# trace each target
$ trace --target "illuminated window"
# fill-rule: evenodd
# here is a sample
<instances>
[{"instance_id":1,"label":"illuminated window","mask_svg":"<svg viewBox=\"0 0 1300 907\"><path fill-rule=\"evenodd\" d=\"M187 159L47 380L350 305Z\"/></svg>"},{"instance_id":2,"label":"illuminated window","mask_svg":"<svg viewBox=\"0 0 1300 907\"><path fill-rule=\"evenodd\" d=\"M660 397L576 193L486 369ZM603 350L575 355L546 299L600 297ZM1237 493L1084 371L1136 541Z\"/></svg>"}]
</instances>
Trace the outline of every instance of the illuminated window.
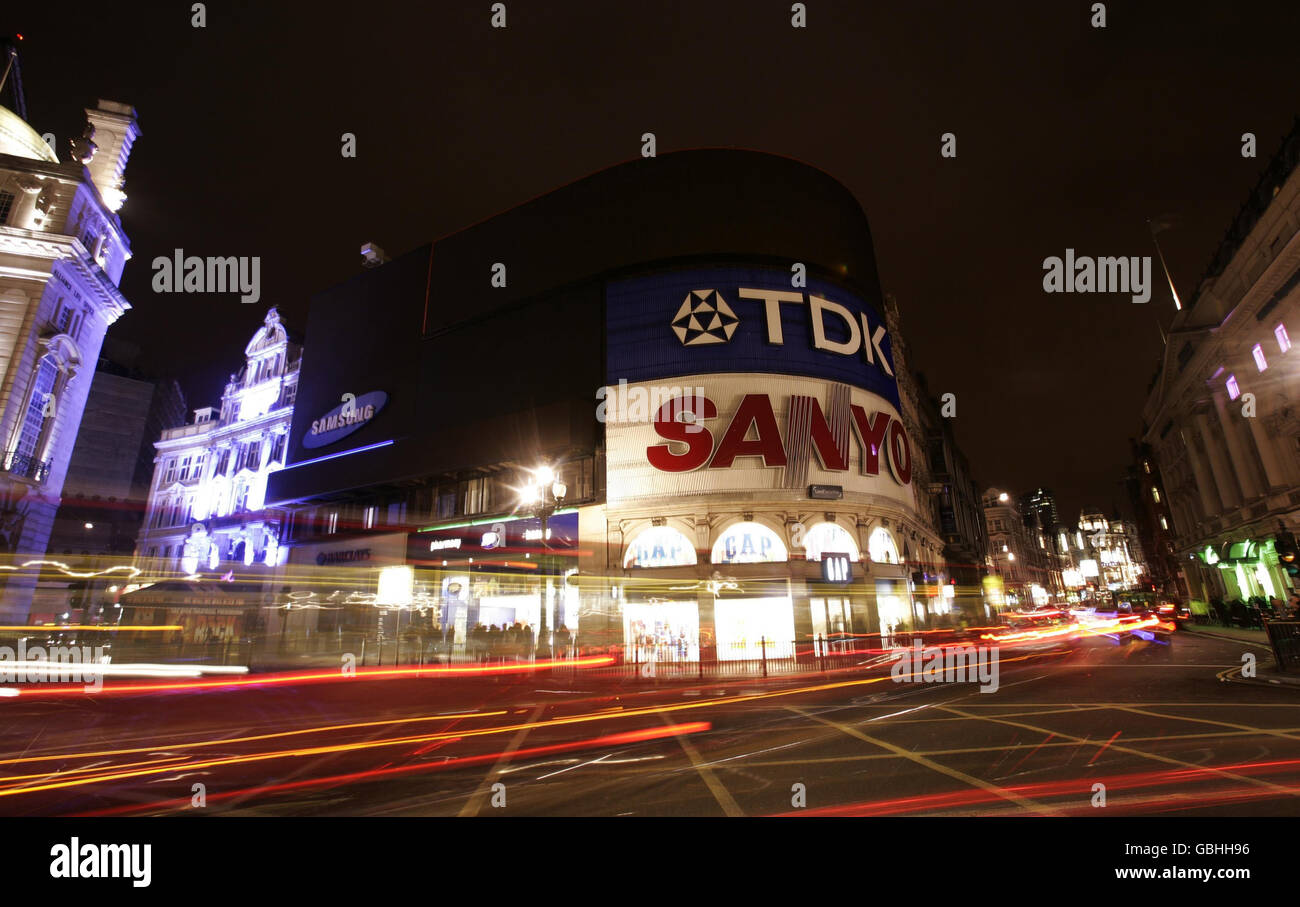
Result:
<instances>
[{"instance_id":1,"label":"illuminated window","mask_svg":"<svg viewBox=\"0 0 1300 907\"><path fill-rule=\"evenodd\" d=\"M377 506L369 506L364 509L364 528L369 529L374 527L377 516Z\"/></svg>"},{"instance_id":2,"label":"illuminated window","mask_svg":"<svg viewBox=\"0 0 1300 907\"><path fill-rule=\"evenodd\" d=\"M1158 489L1153 487L1152 492L1153 500L1157 503L1159 503L1161 499Z\"/></svg>"},{"instance_id":3,"label":"illuminated window","mask_svg":"<svg viewBox=\"0 0 1300 907\"><path fill-rule=\"evenodd\" d=\"M1163 516L1160 517L1160 522L1162 529L1167 530L1168 528L1168 524L1167 519Z\"/></svg>"},{"instance_id":4,"label":"illuminated window","mask_svg":"<svg viewBox=\"0 0 1300 907\"><path fill-rule=\"evenodd\" d=\"M1256 364L1258 371L1262 372L1267 369L1268 365L1261 344L1255 344L1252 348L1252 355Z\"/></svg>"},{"instance_id":5,"label":"illuminated window","mask_svg":"<svg viewBox=\"0 0 1300 907\"><path fill-rule=\"evenodd\" d=\"M859 561L859 554L857 544L848 530L836 523L823 522L815 525L804 534L803 544L806 560L820 561L824 552L847 554L850 561Z\"/></svg>"},{"instance_id":6,"label":"illuminated window","mask_svg":"<svg viewBox=\"0 0 1300 907\"><path fill-rule=\"evenodd\" d=\"M1230 375L1226 382L1226 387L1228 391L1230 399L1235 400L1240 396L1240 390L1235 375Z\"/></svg>"},{"instance_id":7,"label":"illuminated window","mask_svg":"<svg viewBox=\"0 0 1300 907\"><path fill-rule=\"evenodd\" d=\"M328 520L327 534L333 534L337 532L339 515L337 511L329 513Z\"/></svg>"},{"instance_id":8,"label":"illuminated window","mask_svg":"<svg viewBox=\"0 0 1300 907\"><path fill-rule=\"evenodd\" d=\"M624 557L624 567L655 567L693 565L697 563L697 557L694 545L683 533L671 527L665 526L653 526L644 530L630 542Z\"/></svg>"},{"instance_id":9,"label":"illuminated window","mask_svg":"<svg viewBox=\"0 0 1300 907\"><path fill-rule=\"evenodd\" d=\"M1151 469L1149 461L1144 461L1144 469L1147 474L1151 474Z\"/></svg>"},{"instance_id":10,"label":"illuminated window","mask_svg":"<svg viewBox=\"0 0 1300 907\"><path fill-rule=\"evenodd\" d=\"M877 527L871 534L868 541L868 552L872 561L878 563L895 564L899 562L897 547L888 530L882 527Z\"/></svg>"},{"instance_id":11,"label":"illuminated window","mask_svg":"<svg viewBox=\"0 0 1300 907\"><path fill-rule=\"evenodd\" d=\"M1291 348L1291 343L1285 325L1280 322L1275 328L1274 333L1279 346L1280 352L1285 353Z\"/></svg>"},{"instance_id":12,"label":"illuminated window","mask_svg":"<svg viewBox=\"0 0 1300 907\"><path fill-rule=\"evenodd\" d=\"M711 554L711 560L713 564L740 563L782 562L789 560L785 545L777 534L767 527L755 522L740 522L728 528L716 541Z\"/></svg>"}]
</instances>

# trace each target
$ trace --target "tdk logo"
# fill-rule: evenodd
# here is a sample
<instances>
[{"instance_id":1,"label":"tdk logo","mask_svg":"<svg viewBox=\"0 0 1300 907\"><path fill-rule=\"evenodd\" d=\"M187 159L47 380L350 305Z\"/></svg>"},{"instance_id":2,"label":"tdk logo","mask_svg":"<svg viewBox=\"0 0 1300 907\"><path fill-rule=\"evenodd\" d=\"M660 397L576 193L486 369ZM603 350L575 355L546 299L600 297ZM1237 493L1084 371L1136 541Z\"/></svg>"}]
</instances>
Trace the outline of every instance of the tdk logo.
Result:
<instances>
[{"instance_id":1,"label":"tdk logo","mask_svg":"<svg viewBox=\"0 0 1300 907\"><path fill-rule=\"evenodd\" d=\"M856 313L840 303L809 293L740 287L737 291L738 298L762 302L768 344L784 346L781 312L781 304L808 306L812 345L816 349L844 356L856 356L861 352L867 362L878 366L890 377L894 374L881 346L888 333L884 324L870 325L866 312ZM733 338L740 323L738 316L719 292L713 289L692 290L679 307L671 323L672 330L684 346L728 343ZM838 323L836 334L845 339L834 339L828 335L827 326Z\"/></svg>"}]
</instances>

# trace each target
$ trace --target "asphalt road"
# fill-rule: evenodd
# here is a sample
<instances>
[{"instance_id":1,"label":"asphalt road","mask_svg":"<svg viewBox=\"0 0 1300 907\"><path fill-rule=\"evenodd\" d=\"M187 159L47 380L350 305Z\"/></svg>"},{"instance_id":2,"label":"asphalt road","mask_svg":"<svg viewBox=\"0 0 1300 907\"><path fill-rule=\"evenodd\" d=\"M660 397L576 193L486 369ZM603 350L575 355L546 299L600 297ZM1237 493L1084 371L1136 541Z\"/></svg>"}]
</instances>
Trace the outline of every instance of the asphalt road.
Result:
<instances>
[{"instance_id":1,"label":"asphalt road","mask_svg":"<svg viewBox=\"0 0 1300 907\"><path fill-rule=\"evenodd\" d=\"M857 815L1300 815L1300 689L1220 682L1217 674L1241 664L1243 651L1268 658L1261 647L1179 632L1170 643L1090 639L1071 647L1003 650L996 693L969 683L898 682L883 670L671 686L594 680L584 675L376 679L141 695L27 697L0 700L0 815L214 815L582 816Z\"/></svg>"}]
</instances>

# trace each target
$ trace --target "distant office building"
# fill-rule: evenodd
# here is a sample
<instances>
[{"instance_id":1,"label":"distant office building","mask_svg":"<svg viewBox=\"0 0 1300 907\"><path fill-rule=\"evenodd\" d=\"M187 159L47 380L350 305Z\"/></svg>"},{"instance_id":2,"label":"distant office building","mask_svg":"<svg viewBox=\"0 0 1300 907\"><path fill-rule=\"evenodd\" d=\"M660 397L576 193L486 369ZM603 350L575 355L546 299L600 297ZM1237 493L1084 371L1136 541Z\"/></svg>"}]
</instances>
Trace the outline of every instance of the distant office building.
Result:
<instances>
[{"instance_id":1,"label":"distant office building","mask_svg":"<svg viewBox=\"0 0 1300 907\"><path fill-rule=\"evenodd\" d=\"M1044 488L1039 488L1032 491L1023 493L1020 497L1019 502L1020 511L1026 520L1027 526L1032 518L1036 526L1046 532L1051 532L1060 521L1055 500L1051 490Z\"/></svg>"},{"instance_id":2,"label":"distant office building","mask_svg":"<svg viewBox=\"0 0 1300 907\"><path fill-rule=\"evenodd\" d=\"M142 524L154 466L154 442L165 429L184 422L186 411L183 394L176 380L153 380L131 367L139 350L105 339L105 353L96 369L77 441L70 459L62 501L48 546L49 554L65 559L81 556L121 555L128 561Z\"/></svg>"}]
</instances>

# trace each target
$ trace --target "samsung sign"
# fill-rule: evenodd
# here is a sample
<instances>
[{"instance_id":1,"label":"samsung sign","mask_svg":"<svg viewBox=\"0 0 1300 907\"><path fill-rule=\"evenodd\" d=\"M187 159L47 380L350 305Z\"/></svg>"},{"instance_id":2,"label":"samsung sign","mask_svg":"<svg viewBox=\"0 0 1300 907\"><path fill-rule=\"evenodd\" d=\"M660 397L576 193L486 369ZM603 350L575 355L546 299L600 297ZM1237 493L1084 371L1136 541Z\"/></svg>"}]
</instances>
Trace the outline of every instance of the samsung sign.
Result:
<instances>
[{"instance_id":1,"label":"samsung sign","mask_svg":"<svg viewBox=\"0 0 1300 907\"><path fill-rule=\"evenodd\" d=\"M383 408L387 401L387 393L380 391L373 391L359 396L344 394L339 405L312 422L303 440L304 448L316 448L333 444L363 427Z\"/></svg>"},{"instance_id":2,"label":"samsung sign","mask_svg":"<svg viewBox=\"0 0 1300 907\"><path fill-rule=\"evenodd\" d=\"M806 287L790 287L790 273L760 268L722 268L667 273L612 282L607 286L608 338L607 378L609 383L651 381L676 376L718 373L776 373L826 379L866 390L900 406L890 340L883 315L868 303L840 287L809 276Z\"/></svg>"}]
</instances>

